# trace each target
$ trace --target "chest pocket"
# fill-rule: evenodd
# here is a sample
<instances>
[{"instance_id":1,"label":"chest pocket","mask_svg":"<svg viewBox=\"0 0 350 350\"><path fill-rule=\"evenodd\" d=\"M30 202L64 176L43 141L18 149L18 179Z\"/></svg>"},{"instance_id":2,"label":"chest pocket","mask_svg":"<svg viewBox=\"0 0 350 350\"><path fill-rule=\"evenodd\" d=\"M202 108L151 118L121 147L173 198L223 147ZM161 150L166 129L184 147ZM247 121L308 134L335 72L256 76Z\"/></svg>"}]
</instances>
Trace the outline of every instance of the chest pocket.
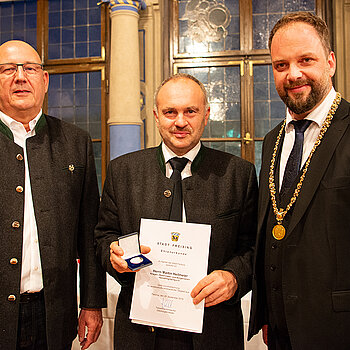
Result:
<instances>
[{"instance_id":1,"label":"chest pocket","mask_svg":"<svg viewBox=\"0 0 350 350\"><path fill-rule=\"evenodd\" d=\"M325 189L347 188L349 188L350 186L350 176L339 176L341 177L336 177L329 180L323 180L321 183L322 188Z\"/></svg>"},{"instance_id":2,"label":"chest pocket","mask_svg":"<svg viewBox=\"0 0 350 350\"><path fill-rule=\"evenodd\" d=\"M221 213L218 213L216 216L217 219L228 219L238 214L240 210L241 209L235 208L233 208L231 209Z\"/></svg>"},{"instance_id":3,"label":"chest pocket","mask_svg":"<svg viewBox=\"0 0 350 350\"><path fill-rule=\"evenodd\" d=\"M71 164L67 165L69 166L63 167L63 169L64 173L72 176L77 175L79 175L84 172L84 166L71 163Z\"/></svg>"},{"instance_id":4,"label":"chest pocket","mask_svg":"<svg viewBox=\"0 0 350 350\"><path fill-rule=\"evenodd\" d=\"M333 306L334 311L339 312L350 311L350 290L345 290L343 291L336 291L332 292L332 296Z\"/></svg>"},{"instance_id":5,"label":"chest pocket","mask_svg":"<svg viewBox=\"0 0 350 350\"><path fill-rule=\"evenodd\" d=\"M63 167L61 171L61 175L62 175L59 180L61 189L63 191L67 190L70 191L76 195L80 190L84 180L85 167L82 165L71 163L66 166Z\"/></svg>"}]
</instances>

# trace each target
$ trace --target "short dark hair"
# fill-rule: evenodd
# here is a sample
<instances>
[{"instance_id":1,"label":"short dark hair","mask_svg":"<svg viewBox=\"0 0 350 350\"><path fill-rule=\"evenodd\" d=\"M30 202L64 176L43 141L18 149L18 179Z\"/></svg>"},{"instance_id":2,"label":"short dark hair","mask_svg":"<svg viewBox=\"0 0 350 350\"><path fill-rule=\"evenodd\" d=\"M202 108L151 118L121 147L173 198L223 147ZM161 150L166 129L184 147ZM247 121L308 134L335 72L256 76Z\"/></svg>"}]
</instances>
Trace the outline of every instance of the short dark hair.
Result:
<instances>
[{"instance_id":1,"label":"short dark hair","mask_svg":"<svg viewBox=\"0 0 350 350\"><path fill-rule=\"evenodd\" d=\"M163 81L157 89L154 95L154 109L157 113L157 100L160 89L167 83L170 81L174 80L183 79L188 79L194 81L201 89L203 93L204 101L206 109L207 108L209 104L208 99L207 92L203 84L198 79L193 76L189 74L182 73L178 73L169 77Z\"/></svg>"},{"instance_id":2,"label":"short dark hair","mask_svg":"<svg viewBox=\"0 0 350 350\"><path fill-rule=\"evenodd\" d=\"M272 40L277 31L282 28L292 23L300 22L308 24L312 26L316 31L320 39L324 49L328 56L331 51L330 38L329 31L328 27L324 20L310 12L297 12L293 13L289 13L284 16L280 19L278 21L273 28L270 34L268 44L271 51L271 46Z\"/></svg>"}]
</instances>

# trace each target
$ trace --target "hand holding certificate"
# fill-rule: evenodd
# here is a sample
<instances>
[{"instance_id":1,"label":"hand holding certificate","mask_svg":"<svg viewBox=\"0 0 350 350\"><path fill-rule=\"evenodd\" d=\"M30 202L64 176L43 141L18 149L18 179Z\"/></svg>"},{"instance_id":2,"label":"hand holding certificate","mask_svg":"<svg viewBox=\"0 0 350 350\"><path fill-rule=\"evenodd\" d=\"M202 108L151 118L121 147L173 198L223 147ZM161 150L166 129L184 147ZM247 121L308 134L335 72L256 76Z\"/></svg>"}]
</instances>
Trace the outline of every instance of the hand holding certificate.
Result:
<instances>
[{"instance_id":1,"label":"hand holding certificate","mask_svg":"<svg viewBox=\"0 0 350 350\"><path fill-rule=\"evenodd\" d=\"M194 304L190 293L197 283L205 277L207 273L209 246L211 229L209 225L142 219L140 231L140 242L152 248L148 256L154 264L141 270L136 274L130 317L133 322L167 328L202 333L204 300L197 305Z\"/></svg>"},{"instance_id":2,"label":"hand holding certificate","mask_svg":"<svg viewBox=\"0 0 350 350\"><path fill-rule=\"evenodd\" d=\"M194 298L193 300L194 304L198 304L200 302L205 298L205 307L210 307L227 300L231 298L235 293L238 287L237 281L235 277L232 272L221 270L215 270L207 276L202 279L195 287L192 291L190 295Z\"/></svg>"}]
</instances>

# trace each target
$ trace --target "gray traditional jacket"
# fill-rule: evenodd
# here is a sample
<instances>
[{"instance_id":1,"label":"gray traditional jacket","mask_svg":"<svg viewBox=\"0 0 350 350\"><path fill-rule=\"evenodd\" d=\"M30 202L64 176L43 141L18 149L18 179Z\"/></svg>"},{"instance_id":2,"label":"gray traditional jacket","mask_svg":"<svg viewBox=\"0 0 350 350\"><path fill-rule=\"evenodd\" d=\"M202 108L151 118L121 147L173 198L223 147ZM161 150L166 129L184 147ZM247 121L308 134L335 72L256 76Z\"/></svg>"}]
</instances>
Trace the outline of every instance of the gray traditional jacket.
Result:
<instances>
[{"instance_id":1,"label":"gray traditional jacket","mask_svg":"<svg viewBox=\"0 0 350 350\"><path fill-rule=\"evenodd\" d=\"M43 114L36 125L36 135L26 140L31 185L35 214L38 231L43 278L47 324L48 346L50 350L56 350L68 345L75 338L77 331L77 259L80 258L80 307L97 308L106 307L105 274L95 258L93 239L93 230L96 223L99 198L92 145L91 141L87 133L72 125ZM24 192L16 192L17 185L24 187L25 168L22 148L13 142L12 132L0 121L0 162L1 166L0 187L0 273L1 277L0 300L0 349L9 350L16 349L20 289L24 203Z\"/></svg>"},{"instance_id":2,"label":"gray traditional jacket","mask_svg":"<svg viewBox=\"0 0 350 350\"><path fill-rule=\"evenodd\" d=\"M183 194L187 222L194 223L210 224L212 228L209 257L208 274L214 270L225 270L233 272L237 279L239 288L234 297L227 301L205 309L203 334L193 334L194 349L243 349L243 322L239 299L251 289L252 258L256 232L257 184L254 165L238 157L203 146L191 166L192 176L183 180ZM97 254L105 269L122 284L122 290L118 300L116 315L115 336L115 348L120 349L153 349L155 338L149 327L133 324L129 319L130 307L134 277L134 273L117 274L110 264L109 255L109 244L120 236L132 232L139 231L140 219L145 218L168 220L170 212L172 198L168 194L173 192L174 184L173 180L165 176L164 158L160 147L125 155L112 161L109 167L104 189L99 216L99 222L95 231L97 242Z\"/></svg>"}]
</instances>

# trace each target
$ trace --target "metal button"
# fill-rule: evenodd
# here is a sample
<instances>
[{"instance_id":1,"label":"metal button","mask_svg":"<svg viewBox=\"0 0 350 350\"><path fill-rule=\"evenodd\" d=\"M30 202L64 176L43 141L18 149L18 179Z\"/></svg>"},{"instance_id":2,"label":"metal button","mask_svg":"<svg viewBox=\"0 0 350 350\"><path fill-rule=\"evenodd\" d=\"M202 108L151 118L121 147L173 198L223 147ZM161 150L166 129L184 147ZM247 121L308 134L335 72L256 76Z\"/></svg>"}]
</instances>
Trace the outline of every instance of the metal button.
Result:
<instances>
[{"instance_id":1,"label":"metal button","mask_svg":"<svg viewBox=\"0 0 350 350\"><path fill-rule=\"evenodd\" d=\"M20 227L20 223L18 221L14 221L12 224L12 227L15 228L19 228Z\"/></svg>"},{"instance_id":2,"label":"metal button","mask_svg":"<svg viewBox=\"0 0 350 350\"><path fill-rule=\"evenodd\" d=\"M154 327L150 326L148 326L148 330L153 333L155 331Z\"/></svg>"},{"instance_id":3,"label":"metal button","mask_svg":"<svg viewBox=\"0 0 350 350\"><path fill-rule=\"evenodd\" d=\"M277 245L276 244L272 244L271 248L274 249L278 248L277 247Z\"/></svg>"},{"instance_id":4,"label":"metal button","mask_svg":"<svg viewBox=\"0 0 350 350\"><path fill-rule=\"evenodd\" d=\"M275 271L276 270L276 266L272 265L271 264L270 269L271 271Z\"/></svg>"},{"instance_id":5,"label":"metal button","mask_svg":"<svg viewBox=\"0 0 350 350\"><path fill-rule=\"evenodd\" d=\"M16 296L14 295L9 295L8 298L9 301L14 302L16 300Z\"/></svg>"},{"instance_id":6,"label":"metal button","mask_svg":"<svg viewBox=\"0 0 350 350\"><path fill-rule=\"evenodd\" d=\"M18 261L17 258L11 258L10 260L10 264L15 265L19 262Z\"/></svg>"},{"instance_id":7,"label":"metal button","mask_svg":"<svg viewBox=\"0 0 350 350\"><path fill-rule=\"evenodd\" d=\"M164 192L164 196L167 198L169 198L172 194L170 190L165 190Z\"/></svg>"},{"instance_id":8,"label":"metal button","mask_svg":"<svg viewBox=\"0 0 350 350\"><path fill-rule=\"evenodd\" d=\"M16 192L21 193L22 193L24 189L23 188L22 186L17 186L16 188Z\"/></svg>"},{"instance_id":9,"label":"metal button","mask_svg":"<svg viewBox=\"0 0 350 350\"><path fill-rule=\"evenodd\" d=\"M23 160L23 156L21 154L17 154L16 157L17 160L22 161Z\"/></svg>"}]
</instances>

